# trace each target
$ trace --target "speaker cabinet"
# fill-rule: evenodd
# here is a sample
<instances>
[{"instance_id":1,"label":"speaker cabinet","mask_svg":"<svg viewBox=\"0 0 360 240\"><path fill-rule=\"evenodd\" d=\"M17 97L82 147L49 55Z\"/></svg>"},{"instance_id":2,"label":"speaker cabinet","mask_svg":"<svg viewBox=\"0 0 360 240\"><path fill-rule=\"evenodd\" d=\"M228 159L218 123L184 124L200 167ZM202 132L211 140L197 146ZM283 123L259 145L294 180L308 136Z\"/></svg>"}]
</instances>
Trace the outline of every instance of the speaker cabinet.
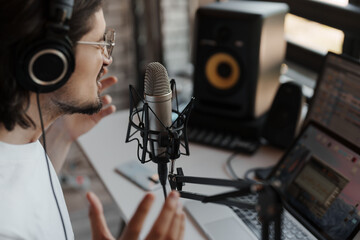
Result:
<instances>
[{"instance_id":1,"label":"speaker cabinet","mask_svg":"<svg viewBox=\"0 0 360 240\"><path fill-rule=\"evenodd\" d=\"M193 52L195 69L194 76L194 90L193 94L196 99L194 112L212 115L225 119L229 119L249 121L256 119L261 116L269 109L279 83L280 67L285 56L284 17L288 9L286 4L280 3L247 1L231 1L214 3L198 9L196 15L195 35Z\"/></svg>"},{"instance_id":2,"label":"speaker cabinet","mask_svg":"<svg viewBox=\"0 0 360 240\"><path fill-rule=\"evenodd\" d=\"M296 136L299 129L300 124L301 114L302 108L305 102L305 98L302 93L302 89L301 86L293 82L287 82L280 85L275 97L263 128L263 137L271 144L278 147L282 148L286 148L290 146L293 140Z\"/></svg>"}]
</instances>

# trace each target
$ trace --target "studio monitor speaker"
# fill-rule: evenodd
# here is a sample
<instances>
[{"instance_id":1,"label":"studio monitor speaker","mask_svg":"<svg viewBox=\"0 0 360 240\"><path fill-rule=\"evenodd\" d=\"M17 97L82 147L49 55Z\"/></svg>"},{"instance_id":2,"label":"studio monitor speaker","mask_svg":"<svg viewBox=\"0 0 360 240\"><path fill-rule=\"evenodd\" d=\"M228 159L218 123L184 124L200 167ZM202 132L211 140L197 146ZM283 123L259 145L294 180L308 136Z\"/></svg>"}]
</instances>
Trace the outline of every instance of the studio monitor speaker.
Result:
<instances>
[{"instance_id":1,"label":"studio monitor speaker","mask_svg":"<svg viewBox=\"0 0 360 240\"><path fill-rule=\"evenodd\" d=\"M285 54L284 23L284 17L288 10L287 4L281 3L246 1L230 1L210 4L199 8L196 15L195 35L193 53L195 70L194 75L194 90L193 94L196 100L194 110L201 114L217 116L224 119L245 120L253 120L267 112L276 92L279 82L280 67L283 62Z\"/></svg>"}]
</instances>

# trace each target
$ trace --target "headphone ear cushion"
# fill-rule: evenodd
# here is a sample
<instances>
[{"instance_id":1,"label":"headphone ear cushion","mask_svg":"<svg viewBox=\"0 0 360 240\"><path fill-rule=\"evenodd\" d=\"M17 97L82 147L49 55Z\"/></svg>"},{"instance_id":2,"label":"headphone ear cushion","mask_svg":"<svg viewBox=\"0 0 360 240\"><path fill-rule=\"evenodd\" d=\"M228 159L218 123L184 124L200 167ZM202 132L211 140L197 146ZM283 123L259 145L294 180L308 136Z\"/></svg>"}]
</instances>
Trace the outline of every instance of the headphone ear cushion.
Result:
<instances>
[{"instance_id":1,"label":"headphone ear cushion","mask_svg":"<svg viewBox=\"0 0 360 240\"><path fill-rule=\"evenodd\" d=\"M42 41L39 41L27 48L20 57L17 62L16 78L20 85L26 89L34 92L45 93L57 90L59 88L65 84L73 72L75 67L75 62L72 48L70 42L54 39L47 39Z\"/></svg>"}]
</instances>

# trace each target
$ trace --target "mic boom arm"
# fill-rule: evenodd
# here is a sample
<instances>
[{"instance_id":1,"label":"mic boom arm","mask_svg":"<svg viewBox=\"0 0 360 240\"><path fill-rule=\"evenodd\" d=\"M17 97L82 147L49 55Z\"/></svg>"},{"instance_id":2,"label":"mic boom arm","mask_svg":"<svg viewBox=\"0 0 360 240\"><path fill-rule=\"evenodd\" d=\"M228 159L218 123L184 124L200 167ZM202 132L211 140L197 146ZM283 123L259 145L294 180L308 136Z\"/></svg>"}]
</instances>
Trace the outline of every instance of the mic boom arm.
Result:
<instances>
[{"instance_id":1,"label":"mic boom arm","mask_svg":"<svg viewBox=\"0 0 360 240\"><path fill-rule=\"evenodd\" d=\"M181 168L177 168L177 174L171 172L168 177L171 188L179 191L181 197L184 198L200 201L204 203L212 202L213 203L237 207L243 209L255 209L258 213L259 219L262 223L262 228L261 235L263 240L268 240L270 234L269 230L271 222L274 222L274 233L275 240L281 240L282 202L279 192L275 188L276 183L272 184L256 183L241 179L237 180L231 180L211 178L194 177L190 176L184 176L183 172ZM210 196L184 191L182 190L184 183L189 183L207 185L218 186L233 187L238 190ZM236 201L231 199L232 198L242 196L258 193L258 202L254 204Z\"/></svg>"}]
</instances>

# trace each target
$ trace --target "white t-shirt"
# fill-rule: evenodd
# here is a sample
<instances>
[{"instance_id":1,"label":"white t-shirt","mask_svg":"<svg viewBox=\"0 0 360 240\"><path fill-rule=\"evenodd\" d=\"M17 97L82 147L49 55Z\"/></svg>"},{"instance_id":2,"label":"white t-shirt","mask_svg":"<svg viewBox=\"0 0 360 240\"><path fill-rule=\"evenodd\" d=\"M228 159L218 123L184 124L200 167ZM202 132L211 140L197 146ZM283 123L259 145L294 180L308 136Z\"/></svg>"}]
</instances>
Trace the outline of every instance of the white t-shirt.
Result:
<instances>
[{"instance_id":1,"label":"white t-shirt","mask_svg":"<svg viewBox=\"0 0 360 240\"><path fill-rule=\"evenodd\" d=\"M43 148L39 141L23 145L14 145L0 142L0 239L25 239L64 240L65 236L60 216L53 194L50 183L48 171ZM74 236L70 220L59 181L51 162L50 163L50 170L55 192L64 221L68 240L74 239Z\"/></svg>"}]
</instances>

